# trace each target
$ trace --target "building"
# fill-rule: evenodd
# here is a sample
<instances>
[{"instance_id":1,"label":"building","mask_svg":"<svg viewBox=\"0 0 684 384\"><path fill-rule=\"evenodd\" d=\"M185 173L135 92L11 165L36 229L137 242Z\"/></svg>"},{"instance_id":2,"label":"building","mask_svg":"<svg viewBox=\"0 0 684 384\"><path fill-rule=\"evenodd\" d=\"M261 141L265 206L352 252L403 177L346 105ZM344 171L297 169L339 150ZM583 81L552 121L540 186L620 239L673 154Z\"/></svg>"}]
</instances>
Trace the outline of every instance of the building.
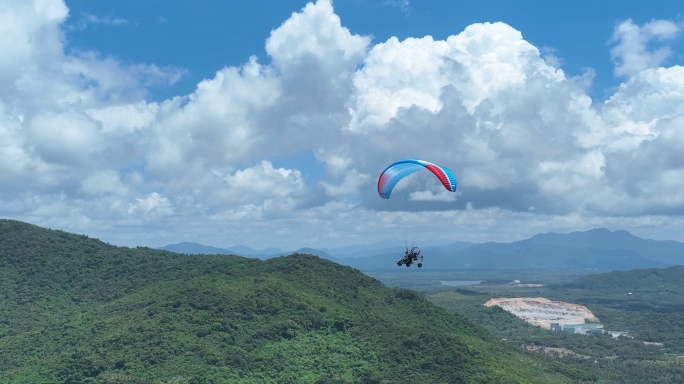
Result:
<instances>
[{"instance_id":1,"label":"building","mask_svg":"<svg viewBox=\"0 0 684 384\"><path fill-rule=\"evenodd\" d=\"M625 337L632 338L634 337L629 334L629 331L605 331L608 332L613 338L617 339L620 337Z\"/></svg>"},{"instance_id":2,"label":"building","mask_svg":"<svg viewBox=\"0 0 684 384\"><path fill-rule=\"evenodd\" d=\"M599 323L568 323L564 324L556 323L551 323L550 326L553 331L561 331L576 334L604 334L603 325Z\"/></svg>"}]
</instances>

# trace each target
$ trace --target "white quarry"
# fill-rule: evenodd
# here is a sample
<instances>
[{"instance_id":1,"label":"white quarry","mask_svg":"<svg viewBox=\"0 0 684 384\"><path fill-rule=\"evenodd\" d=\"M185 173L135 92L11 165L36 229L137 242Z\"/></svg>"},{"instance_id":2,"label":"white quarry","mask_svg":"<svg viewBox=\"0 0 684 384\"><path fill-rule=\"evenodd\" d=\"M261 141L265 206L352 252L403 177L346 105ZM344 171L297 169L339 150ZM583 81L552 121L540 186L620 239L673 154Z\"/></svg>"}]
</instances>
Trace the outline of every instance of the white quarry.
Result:
<instances>
[{"instance_id":1,"label":"white quarry","mask_svg":"<svg viewBox=\"0 0 684 384\"><path fill-rule=\"evenodd\" d=\"M520 298L492 298L484 304L486 307L498 306L531 324L547 329L551 329L551 323L557 323L561 325L576 323L593 322L599 322L599 319L589 310L584 306L576 304L554 301L544 298L534 298L522 297Z\"/></svg>"}]
</instances>

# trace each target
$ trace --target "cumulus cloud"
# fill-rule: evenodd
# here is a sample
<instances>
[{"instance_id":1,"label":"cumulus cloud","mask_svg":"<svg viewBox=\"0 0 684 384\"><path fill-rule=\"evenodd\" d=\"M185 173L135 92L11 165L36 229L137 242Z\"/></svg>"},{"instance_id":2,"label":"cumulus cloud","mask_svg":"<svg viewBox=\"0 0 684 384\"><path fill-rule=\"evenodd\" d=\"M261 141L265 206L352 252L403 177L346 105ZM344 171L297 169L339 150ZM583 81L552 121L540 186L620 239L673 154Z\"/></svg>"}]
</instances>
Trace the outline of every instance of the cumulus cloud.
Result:
<instances>
[{"instance_id":1,"label":"cumulus cloud","mask_svg":"<svg viewBox=\"0 0 684 384\"><path fill-rule=\"evenodd\" d=\"M65 53L63 40L68 9L61 0L12 1L0 14L0 138L0 204L3 215L48 226L80 231L121 243L163 245L180 239L224 246L240 242L255 246L291 247L329 245L396 237L403 222L424 221L431 236L468 240L509 240L547 230L571 230L610 226L648 232L650 227L680 233L684 201L679 182L683 176L684 68L660 66L671 52L648 45L676 37L680 26L660 19L638 27L628 20L616 27L612 52L618 76L629 76L606 102L594 103L587 94L595 74L590 68L581 76L567 77L551 49L534 47L515 29L503 23L477 23L441 41L429 36L400 40L395 37L376 43L345 28L328 0L308 4L274 29L266 42L268 65L251 56L242 66L218 68L215 77L201 81L193 92L156 103L144 100L148 86L178 81L184 71L144 64L126 65L96 52ZM402 158L422 158L450 168L458 178L458 193L447 192L429 172L419 172L399 183L389 201L377 197L376 177L389 163ZM325 172L312 178L306 167L280 166L277 162L302 151L313 153Z\"/></svg>"},{"instance_id":2,"label":"cumulus cloud","mask_svg":"<svg viewBox=\"0 0 684 384\"><path fill-rule=\"evenodd\" d=\"M541 56L549 66L559 69L561 68L564 62L562 58L558 57L556 53L558 51L551 47L544 46L540 48L540 52Z\"/></svg>"},{"instance_id":3,"label":"cumulus cloud","mask_svg":"<svg viewBox=\"0 0 684 384\"><path fill-rule=\"evenodd\" d=\"M321 183L328 195L336 197L343 197L353 195L359 192L360 187L366 184L371 180L371 176L368 174L362 174L354 169L346 173L341 183L336 185L326 182Z\"/></svg>"},{"instance_id":4,"label":"cumulus cloud","mask_svg":"<svg viewBox=\"0 0 684 384\"><path fill-rule=\"evenodd\" d=\"M243 201L258 202L273 197L287 197L296 192L301 191L304 185L300 171L281 168L276 168L268 161L264 160L257 166L237 171L224 177L229 188L234 194L230 197L236 201Z\"/></svg>"},{"instance_id":5,"label":"cumulus cloud","mask_svg":"<svg viewBox=\"0 0 684 384\"><path fill-rule=\"evenodd\" d=\"M130 205L128 212L129 214L138 211L142 212L145 215L149 215L153 213L163 216L171 215L173 212L170 201L167 198L160 195L156 192L152 192L147 196L143 198L135 198L136 202Z\"/></svg>"},{"instance_id":6,"label":"cumulus cloud","mask_svg":"<svg viewBox=\"0 0 684 384\"><path fill-rule=\"evenodd\" d=\"M643 70L660 66L671 54L671 50L667 46L649 50L647 45L653 41L662 41L674 39L683 27L669 20L653 20L641 26L635 24L629 19L618 24L609 42L618 44L610 50L612 59L616 62L615 71L615 76L633 75Z\"/></svg>"}]
</instances>

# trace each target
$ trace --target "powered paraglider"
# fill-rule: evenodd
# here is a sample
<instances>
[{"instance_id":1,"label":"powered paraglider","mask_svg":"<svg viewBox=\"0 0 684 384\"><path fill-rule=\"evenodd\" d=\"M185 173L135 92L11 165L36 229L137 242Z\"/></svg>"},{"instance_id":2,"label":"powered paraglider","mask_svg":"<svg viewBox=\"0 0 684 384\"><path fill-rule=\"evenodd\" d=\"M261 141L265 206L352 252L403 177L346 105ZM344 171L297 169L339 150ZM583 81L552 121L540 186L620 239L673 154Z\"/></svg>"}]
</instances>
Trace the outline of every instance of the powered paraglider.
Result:
<instances>
[{"instance_id":1,"label":"powered paraglider","mask_svg":"<svg viewBox=\"0 0 684 384\"><path fill-rule=\"evenodd\" d=\"M405 159L393 163L382 172L379 178L377 187L379 196L385 199L389 199L393 189L402 179L415 172L426 169L433 173L447 190L451 192L455 192L457 187L457 182L455 176L449 169L433 163L416 159ZM415 246L410 249L407 248L403 257L396 263L400 266L405 265L408 267L415 262L420 269L422 266L423 258L423 254L420 248Z\"/></svg>"},{"instance_id":2,"label":"powered paraglider","mask_svg":"<svg viewBox=\"0 0 684 384\"><path fill-rule=\"evenodd\" d=\"M397 262L398 266L405 265L408 267L414 262L417 262L417 267L422 268L423 254L419 247L413 247L409 250L408 248L405 252L405 255Z\"/></svg>"}]
</instances>

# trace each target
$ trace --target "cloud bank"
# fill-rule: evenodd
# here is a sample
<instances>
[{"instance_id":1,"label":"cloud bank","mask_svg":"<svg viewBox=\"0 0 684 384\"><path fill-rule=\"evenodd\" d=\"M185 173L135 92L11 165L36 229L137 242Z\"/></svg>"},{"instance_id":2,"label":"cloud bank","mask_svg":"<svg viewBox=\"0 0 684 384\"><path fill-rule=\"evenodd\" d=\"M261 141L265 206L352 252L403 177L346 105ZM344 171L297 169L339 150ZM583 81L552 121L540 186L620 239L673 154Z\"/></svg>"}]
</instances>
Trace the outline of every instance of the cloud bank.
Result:
<instances>
[{"instance_id":1,"label":"cloud bank","mask_svg":"<svg viewBox=\"0 0 684 384\"><path fill-rule=\"evenodd\" d=\"M592 101L585 91L591 84L593 70L574 78L563 73L561 60L523 40L522 33L503 23L474 24L442 41L429 36L376 43L345 28L328 0L308 4L273 31L266 42L267 62L251 57L241 66L218 69L214 78L200 82L193 93L158 102L145 101L146 89L153 84L177 82L182 71L143 64L128 66L94 52L67 53L63 48L68 10L62 0L3 0L0 17L0 215L46 226L90 234L121 245L157 245L186 240L221 246L242 243L260 248L336 245L398 237L415 223L422 223L427 237L460 240L512 240L542 231L586 229L602 225L657 237L681 238L684 209L684 128L684 67L662 67L671 54L666 42L677 37L682 27L664 19L637 26L630 19L617 25L609 44L617 75L625 80L606 102ZM458 179L458 193L446 194L428 174L416 174L398 185L389 202L378 197L375 188L378 174L391 162L406 157L422 158L449 167ZM309 177L307 167L297 169L280 166L276 160L302 153L312 153L325 170L318 178Z\"/></svg>"}]
</instances>

